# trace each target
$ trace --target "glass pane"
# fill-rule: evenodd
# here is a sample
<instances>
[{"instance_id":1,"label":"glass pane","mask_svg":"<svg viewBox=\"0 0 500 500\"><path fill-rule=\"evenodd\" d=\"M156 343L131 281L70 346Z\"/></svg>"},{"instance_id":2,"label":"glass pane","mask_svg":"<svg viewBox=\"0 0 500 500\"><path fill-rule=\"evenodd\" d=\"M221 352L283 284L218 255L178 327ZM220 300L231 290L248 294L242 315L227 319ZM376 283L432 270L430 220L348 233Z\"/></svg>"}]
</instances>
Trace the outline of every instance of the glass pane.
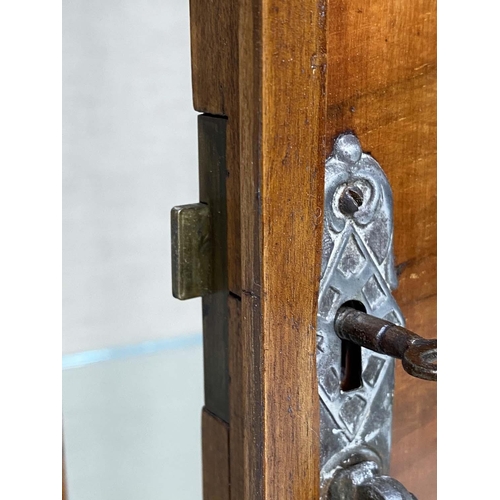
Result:
<instances>
[{"instance_id":1,"label":"glass pane","mask_svg":"<svg viewBox=\"0 0 500 500\"><path fill-rule=\"evenodd\" d=\"M201 338L201 305L199 299L181 302L171 296L170 263L170 207L198 201L196 113L192 110L189 34L189 1L170 0L64 0L63 9L63 417L69 500L156 500L160 498L201 499L201 463L200 418L203 396Z\"/></svg>"}]
</instances>

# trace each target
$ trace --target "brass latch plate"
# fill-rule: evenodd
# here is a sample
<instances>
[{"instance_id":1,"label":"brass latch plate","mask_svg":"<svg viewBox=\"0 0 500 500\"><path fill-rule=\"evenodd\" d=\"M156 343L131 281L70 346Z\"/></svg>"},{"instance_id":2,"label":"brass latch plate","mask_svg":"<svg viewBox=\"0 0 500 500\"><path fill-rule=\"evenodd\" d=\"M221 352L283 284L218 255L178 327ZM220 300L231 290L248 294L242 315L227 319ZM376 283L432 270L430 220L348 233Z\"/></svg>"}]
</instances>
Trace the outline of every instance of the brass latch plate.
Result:
<instances>
[{"instance_id":1,"label":"brass latch plate","mask_svg":"<svg viewBox=\"0 0 500 500\"><path fill-rule=\"evenodd\" d=\"M174 206L171 212L172 277L173 297L183 300L202 296L209 292L210 288L211 264L210 231L210 214L209 207L202 203Z\"/></svg>"}]
</instances>

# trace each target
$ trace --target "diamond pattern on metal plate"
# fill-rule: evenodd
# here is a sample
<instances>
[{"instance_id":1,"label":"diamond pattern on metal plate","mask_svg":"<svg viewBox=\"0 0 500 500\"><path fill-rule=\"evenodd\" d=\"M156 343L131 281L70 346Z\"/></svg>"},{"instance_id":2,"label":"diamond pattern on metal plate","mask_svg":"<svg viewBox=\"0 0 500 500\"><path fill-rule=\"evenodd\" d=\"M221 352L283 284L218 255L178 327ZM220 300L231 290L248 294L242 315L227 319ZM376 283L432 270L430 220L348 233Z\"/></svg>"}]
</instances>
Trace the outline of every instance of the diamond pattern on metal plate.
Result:
<instances>
[{"instance_id":1,"label":"diamond pattern on metal plate","mask_svg":"<svg viewBox=\"0 0 500 500\"><path fill-rule=\"evenodd\" d=\"M330 480L337 467L352 453L369 460L378 460L381 471L388 471L389 463L394 375L394 361L388 357L362 349L362 387L348 392L340 389L341 360L342 354L341 341L333 331L333 321L339 307L346 302L355 300L363 304L367 313L380 317L384 317L397 324L404 325L404 320L391 292L397 285L393 254L392 190L380 166L370 155L363 153L355 134L343 134L336 139L331 157L326 161L323 252L317 321L317 364L320 400L321 444L321 500L327 500Z\"/></svg>"}]
</instances>

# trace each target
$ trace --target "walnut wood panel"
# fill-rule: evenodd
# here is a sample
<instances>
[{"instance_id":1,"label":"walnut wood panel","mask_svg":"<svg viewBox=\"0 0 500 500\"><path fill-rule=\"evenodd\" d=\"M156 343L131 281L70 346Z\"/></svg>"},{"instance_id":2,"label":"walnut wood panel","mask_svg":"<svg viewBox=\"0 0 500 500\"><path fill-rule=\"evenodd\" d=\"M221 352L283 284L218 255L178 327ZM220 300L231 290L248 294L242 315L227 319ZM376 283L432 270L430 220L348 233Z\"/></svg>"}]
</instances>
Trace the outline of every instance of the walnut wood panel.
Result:
<instances>
[{"instance_id":1,"label":"walnut wood panel","mask_svg":"<svg viewBox=\"0 0 500 500\"><path fill-rule=\"evenodd\" d=\"M191 0L191 19L194 104L198 111L227 117L226 182L228 273L228 315L221 317L229 332L229 388L230 420L229 437L220 433L221 447L229 449L230 499L309 499L318 497L318 402L315 369L315 323L321 235L325 137L328 149L339 132L354 130L367 150L381 163L393 187L395 204L395 250L401 284L396 296L410 327L427 338L436 334L436 261L436 0L418 0L410 3L397 0L330 0L327 25L325 5L311 0ZM397 368L393 446L393 474L422 500L435 498L435 386L411 378ZM324 130L325 34L327 38L328 68L327 126ZM224 455L207 453L204 443L204 466L213 467Z\"/></svg>"},{"instance_id":2,"label":"walnut wood panel","mask_svg":"<svg viewBox=\"0 0 500 500\"><path fill-rule=\"evenodd\" d=\"M245 354L243 350L241 335L241 301L239 297L230 295L228 299L228 313L229 321L228 330L233 333L229 338L229 347L231 355L229 359L230 381L229 387L230 409L230 420L229 439L230 461L230 491L232 500L244 499L245 481L245 470L243 466L245 433L245 430L243 425L245 408L244 403L244 394L243 373L241 367Z\"/></svg>"},{"instance_id":3,"label":"walnut wood panel","mask_svg":"<svg viewBox=\"0 0 500 500\"><path fill-rule=\"evenodd\" d=\"M228 425L224 422L204 409L202 413L202 434L203 446L202 450L203 470L203 496L204 500L229 500L230 496L229 489L229 446Z\"/></svg>"},{"instance_id":4,"label":"walnut wood panel","mask_svg":"<svg viewBox=\"0 0 500 500\"><path fill-rule=\"evenodd\" d=\"M319 406L315 360L315 329L320 265L325 149L324 143L325 97L325 46L324 5L314 0L241 0L239 48L240 88L240 118L242 285L241 338L243 380L243 465L245 470L243 499L310 499L319 497ZM231 426L239 424L232 419Z\"/></svg>"},{"instance_id":5,"label":"walnut wood panel","mask_svg":"<svg viewBox=\"0 0 500 500\"><path fill-rule=\"evenodd\" d=\"M436 6L435 0L418 0L414 2L402 2L398 0L330 0L328 18L328 107L327 136L330 147L335 136L349 129L357 134L365 151L370 152L381 164L388 177L394 191L395 253L401 284L395 295L407 320L407 326L425 337L433 337L436 333ZM436 388L434 384L412 379L399 366L396 375L392 461L392 474L421 500L436 499Z\"/></svg>"}]
</instances>

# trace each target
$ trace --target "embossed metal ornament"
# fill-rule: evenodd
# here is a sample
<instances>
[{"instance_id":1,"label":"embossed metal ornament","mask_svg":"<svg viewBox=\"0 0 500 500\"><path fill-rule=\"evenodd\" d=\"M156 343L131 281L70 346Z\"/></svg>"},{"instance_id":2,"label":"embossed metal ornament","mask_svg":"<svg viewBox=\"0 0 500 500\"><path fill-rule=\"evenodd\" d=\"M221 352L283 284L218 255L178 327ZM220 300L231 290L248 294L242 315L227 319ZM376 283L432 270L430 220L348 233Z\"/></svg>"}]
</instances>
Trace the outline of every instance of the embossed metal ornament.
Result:
<instances>
[{"instance_id":1,"label":"embossed metal ornament","mask_svg":"<svg viewBox=\"0 0 500 500\"><path fill-rule=\"evenodd\" d=\"M343 366L342 360L346 346L334 331L334 319L339 308L345 304L356 304L367 313L404 327L403 316L391 292L397 285L393 253L393 200L390 185L380 166L373 157L363 152L358 139L353 133L339 135L334 144L333 153L326 163L322 270L319 296L317 334L317 362L320 402L321 434L321 499L340 498L330 487L334 476L348 466L365 461L374 462L382 475L388 473L391 439L392 405L394 382L394 360L390 357L361 348L361 374L359 385L351 390L342 390L341 381L349 367Z\"/></svg>"}]
</instances>

